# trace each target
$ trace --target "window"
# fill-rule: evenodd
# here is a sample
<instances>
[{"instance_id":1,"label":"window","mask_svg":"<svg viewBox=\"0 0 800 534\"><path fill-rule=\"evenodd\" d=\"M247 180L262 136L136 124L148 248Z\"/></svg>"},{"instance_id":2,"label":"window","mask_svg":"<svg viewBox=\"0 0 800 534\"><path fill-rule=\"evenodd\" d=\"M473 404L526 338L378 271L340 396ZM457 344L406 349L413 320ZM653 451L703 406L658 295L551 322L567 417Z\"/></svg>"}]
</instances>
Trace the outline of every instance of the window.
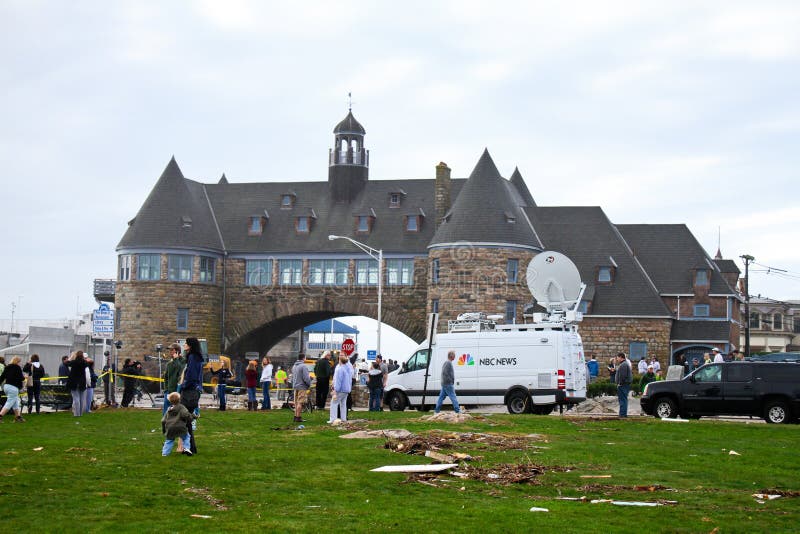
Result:
<instances>
[{"instance_id":1,"label":"window","mask_svg":"<svg viewBox=\"0 0 800 534\"><path fill-rule=\"evenodd\" d=\"M735 365L731 365L727 367L727 380L730 382L747 382L752 380L752 366L744 363L738 363Z\"/></svg>"},{"instance_id":2,"label":"window","mask_svg":"<svg viewBox=\"0 0 800 534\"><path fill-rule=\"evenodd\" d=\"M439 283L440 277L440 263L438 258L432 260L431 267L431 279L432 283Z\"/></svg>"},{"instance_id":3,"label":"window","mask_svg":"<svg viewBox=\"0 0 800 534\"><path fill-rule=\"evenodd\" d=\"M300 216L302 217L297 217L296 222L296 231L299 233L308 233L310 227L309 220L309 216Z\"/></svg>"},{"instance_id":4,"label":"window","mask_svg":"<svg viewBox=\"0 0 800 534\"><path fill-rule=\"evenodd\" d=\"M401 199L400 194L398 193L391 193L390 196L390 201L389 203L390 207L399 207Z\"/></svg>"},{"instance_id":5,"label":"window","mask_svg":"<svg viewBox=\"0 0 800 534\"><path fill-rule=\"evenodd\" d=\"M584 314L588 314L589 302L588 300L581 300L579 304L578 309L577 311Z\"/></svg>"},{"instance_id":6,"label":"window","mask_svg":"<svg viewBox=\"0 0 800 534\"><path fill-rule=\"evenodd\" d=\"M431 304L431 312L434 313L438 313L439 311L439 299L432 299Z\"/></svg>"},{"instance_id":7,"label":"window","mask_svg":"<svg viewBox=\"0 0 800 534\"><path fill-rule=\"evenodd\" d=\"M782 330L783 328L783 319L781 314L774 314L773 317L773 325L772 325L774 330Z\"/></svg>"},{"instance_id":8,"label":"window","mask_svg":"<svg viewBox=\"0 0 800 534\"><path fill-rule=\"evenodd\" d=\"M272 284L272 273L273 263L271 259L264 260L246 260L246 285L251 286L268 286Z\"/></svg>"},{"instance_id":9,"label":"window","mask_svg":"<svg viewBox=\"0 0 800 534\"><path fill-rule=\"evenodd\" d=\"M706 304L698 304L694 306L693 315L696 317L709 317L710 313L710 306Z\"/></svg>"},{"instance_id":10,"label":"window","mask_svg":"<svg viewBox=\"0 0 800 534\"><path fill-rule=\"evenodd\" d=\"M200 282L207 283L213 283L215 280L215 258L205 257L200 257Z\"/></svg>"},{"instance_id":11,"label":"window","mask_svg":"<svg viewBox=\"0 0 800 534\"><path fill-rule=\"evenodd\" d=\"M800 317L796 316L793 319L793 332L796 333L800 333Z\"/></svg>"},{"instance_id":12,"label":"window","mask_svg":"<svg viewBox=\"0 0 800 534\"><path fill-rule=\"evenodd\" d=\"M722 369L720 365L706 365L694 373L694 380L697 382L721 382L721 369Z\"/></svg>"},{"instance_id":13,"label":"window","mask_svg":"<svg viewBox=\"0 0 800 534\"><path fill-rule=\"evenodd\" d=\"M123 281L129 281L131 273L131 255L119 255L119 273L118 280Z\"/></svg>"},{"instance_id":14,"label":"window","mask_svg":"<svg viewBox=\"0 0 800 534\"><path fill-rule=\"evenodd\" d=\"M348 281L348 276L349 260L309 260L309 284L314 285L347 285Z\"/></svg>"},{"instance_id":15,"label":"window","mask_svg":"<svg viewBox=\"0 0 800 534\"><path fill-rule=\"evenodd\" d=\"M137 258L138 267L137 278L139 280L160 280L160 255L156 254L140 254Z\"/></svg>"},{"instance_id":16,"label":"window","mask_svg":"<svg viewBox=\"0 0 800 534\"><path fill-rule=\"evenodd\" d=\"M415 215L408 215L406 219L405 231L410 232L419 232L419 216Z\"/></svg>"},{"instance_id":17,"label":"window","mask_svg":"<svg viewBox=\"0 0 800 534\"><path fill-rule=\"evenodd\" d=\"M302 279L302 260L279 260L279 277L280 285L301 285Z\"/></svg>"},{"instance_id":18,"label":"window","mask_svg":"<svg viewBox=\"0 0 800 534\"><path fill-rule=\"evenodd\" d=\"M643 342L631 342L629 345L629 358L631 362L635 361L637 362L641 359L647 359L647 343Z\"/></svg>"},{"instance_id":19,"label":"window","mask_svg":"<svg viewBox=\"0 0 800 534\"><path fill-rule=\"evenodd\" d=\"M429 349L421 349L408 359L399 373L411 372L419 370L425 370L428 366Z\"/></svg>"},{"instance_id":20,"label":"window","mask_svg":"<svg viewBox=\"0 0 800 534\"><path fill-rule=\"evenodd\" d=\"M356 285L377 285L378 281L378 266L376 260L356 260Z\"/></svg>"},{"instance_id":21,"label":"window","mask_svg":"<svg viewBox=\"0 0 800 534\"><path fill-rule=\"evenodd\" d=\"M176 318L176 330L180 331L184 331L188 330L189 314L189 308L178 308Z\"/></svg>"},{"instance_id":22,"label":"window","mask_svg":"<svg viewBox=\"0 0 800 534\"><path fill-rule=\"evenodd\" d=\"M506 304L506 310L505 319L507 323L511 324L515 323L517 315L517 300L508 300Z\"/></svg>"},{"instance_id":23,"label":"window","mask_svg":"<svg viewBox=\"0 0 800 534\"><path fill-rule=\"evenodd\" d=\"M760 316L758 312L751 312L750 317L750 328L759 329L760 327Z\"/></svg>"},{"instance_id":24,"label":"window","mask_svg":"<svg viewBox=\"0 0 800 534\"><path fill-rule=\"evenodd\" d=\"M507 262L507 283L518 283L518 271L519 263L518 259L509 259Z\"/></svg>"},{"instance_id":25,"label":"window","mask_svg":"<svg viewBox=\"0 0 800 534\"><path fill-rule=\"evenodd\" d=\"M168 276L169 280L187 282L192 280L192 264L193 256L187 255L170 254L168 257Z\"/></svg>"},{"instance_id":26,"label":"window","mask_svg":"<svg viewBox=\"0 0 800 534\"><path fill-rule=\"evenodd\" d=\"M357 216L357 232L362 233L368 233L370 230L370 216Z\"/></svg>"},{"instance_id":27,"label":"window","mask_svg":"<svg viewBox=\"0 0 800 534\"><path fill-rule=\"evenodd\" d=\"M285 194L281 196L281 208L284 209L288 209L292 207L293 205L294 200L294 196L291 194Z\"/></svg>"},{"instance_id":28,"label":"window","mask_svg":"<svg viewBox=\"0 0 800 534\"><path fill-rule=\"evenodd\" d=\"M697 269L695 277L695 286L707 286L709 283L708 270L704 269Z\"/></svg>"},{"instance_id":29,"label":"window","mask_svg":"<svg viewBox=\"0 0 800 534\"><path fill-rule=\"evenodd\" d=\"M391 259L386 261L386 279L387 285L413 285L413 260L409 259Z\"/></svg>"},{"instance_id":30,"label":"window","mask_svg":"<svg viewBox=\"0 0 800 534\"><path fill-rule=\"evenodd\" d=\"M612 283L612 271L611 267L604 266L598 268L597 282L600 283Z\"/></svg>"},{"instance_id":31,"label":"window","mask_svg":"<svg viewBox=\"0 0 800 534\"><path fill-rule=\"evenodd\" d=\"M248 228L248 235L261 235L263 230L262 219L259 215L250 217L250 222Z\"/></svg>"}]
</instances>

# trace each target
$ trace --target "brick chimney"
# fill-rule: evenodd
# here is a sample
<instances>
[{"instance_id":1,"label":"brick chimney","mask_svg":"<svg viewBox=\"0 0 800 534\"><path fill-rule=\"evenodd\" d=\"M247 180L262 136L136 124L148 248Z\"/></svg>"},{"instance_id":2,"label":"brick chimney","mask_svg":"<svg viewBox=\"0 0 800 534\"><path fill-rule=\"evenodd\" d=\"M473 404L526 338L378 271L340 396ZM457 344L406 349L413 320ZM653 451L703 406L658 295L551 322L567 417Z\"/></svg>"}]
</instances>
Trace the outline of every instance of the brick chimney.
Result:
<instances>
[{"instance_id":1,"label":"brick chimney","mask_svg":"<svg viewBox=\"0 0 800 534\"><path fill-rule=\"evenodd\" d=\"M436 167L435 192L436 228L440 225L443 218L450 208L451 204L451 170L444 162L440 162Z\"/></svg>"}]
</instances>

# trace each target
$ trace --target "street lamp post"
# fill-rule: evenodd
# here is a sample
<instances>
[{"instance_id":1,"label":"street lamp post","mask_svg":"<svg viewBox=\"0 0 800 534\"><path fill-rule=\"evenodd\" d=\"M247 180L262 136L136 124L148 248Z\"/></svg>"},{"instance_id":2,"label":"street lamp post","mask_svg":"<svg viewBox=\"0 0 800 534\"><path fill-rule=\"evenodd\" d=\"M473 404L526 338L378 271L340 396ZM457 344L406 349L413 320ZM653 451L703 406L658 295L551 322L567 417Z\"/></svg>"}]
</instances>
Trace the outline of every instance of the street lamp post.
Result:
<instances>
[{"instance_id":1,"label":"street lamp post","mask_svg":"<svg viewBox=\"0 0 800 534\"><path fill-rule=\"evenodd\" d=\"M339 239L347 240L357 247L373 259L378 262L378 300L377 323L377 354L381 354L381 329L382 315L383 263L383 254L382 250L377 250L351 238L346 236L329 235L328 239L332 241Z\"/></svg>"}]
</instances>

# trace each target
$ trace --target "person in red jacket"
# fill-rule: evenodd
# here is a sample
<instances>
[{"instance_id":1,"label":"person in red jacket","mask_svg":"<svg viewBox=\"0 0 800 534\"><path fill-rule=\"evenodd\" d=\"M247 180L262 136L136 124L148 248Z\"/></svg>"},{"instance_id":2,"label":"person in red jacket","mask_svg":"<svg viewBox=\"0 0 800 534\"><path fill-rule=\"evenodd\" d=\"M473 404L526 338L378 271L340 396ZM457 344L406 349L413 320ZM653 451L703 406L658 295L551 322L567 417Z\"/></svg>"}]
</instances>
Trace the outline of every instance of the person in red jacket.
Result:
<instances>
[{"instance_id":1,"label":"person in red jacket","mask_svg":"<svg viewBox=\"0 0 800 534\"><path fill-rule=\"evenodd\" d=\"M250 360L247 368L245 372L246 384L248 399L248 411L257 411L257 407L258 403L256 393L259 375L257 371L257 360Z\"/></svg>"}]
</instances>

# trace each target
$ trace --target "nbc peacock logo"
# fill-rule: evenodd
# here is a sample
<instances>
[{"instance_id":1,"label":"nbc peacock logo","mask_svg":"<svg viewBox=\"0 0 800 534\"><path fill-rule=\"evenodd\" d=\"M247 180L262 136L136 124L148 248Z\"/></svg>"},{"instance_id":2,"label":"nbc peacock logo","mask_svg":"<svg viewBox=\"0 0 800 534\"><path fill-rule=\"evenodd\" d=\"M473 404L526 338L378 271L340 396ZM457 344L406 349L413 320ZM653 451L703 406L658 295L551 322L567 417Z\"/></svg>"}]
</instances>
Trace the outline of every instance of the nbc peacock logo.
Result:
<instances>
[{"instance_id":1,"label":"nbc peacock logo","mask_svg":"<svg viewBox=\"0 0 800 534\"><path fill-rule=\"evenodd\" d=\"M474 366L474 361L473 357L469 354L462 354L458 359L457 363L460 367L465 365L470 366Z\"/></svg>"}]
</instances>

